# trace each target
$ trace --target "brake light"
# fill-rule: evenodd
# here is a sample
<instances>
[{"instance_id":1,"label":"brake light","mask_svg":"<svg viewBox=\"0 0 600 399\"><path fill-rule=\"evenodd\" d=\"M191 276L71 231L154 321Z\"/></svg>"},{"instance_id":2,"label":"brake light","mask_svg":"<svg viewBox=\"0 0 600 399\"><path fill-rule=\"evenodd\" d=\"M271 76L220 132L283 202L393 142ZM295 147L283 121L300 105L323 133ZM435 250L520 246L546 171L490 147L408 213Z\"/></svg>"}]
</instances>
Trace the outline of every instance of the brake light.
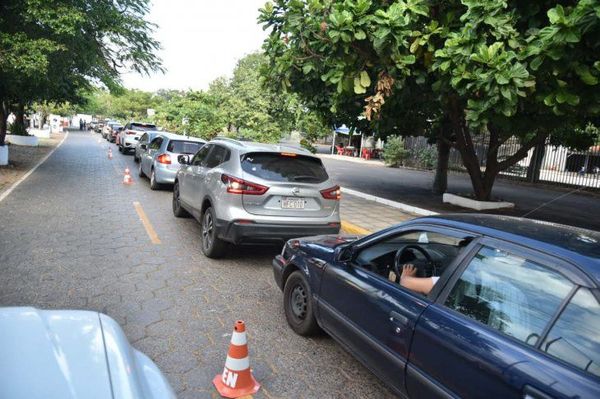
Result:
<instances>
[{"instance_id":1,"label":"brake light","mask_svg":"<svg viewBox=\"0 0 600 399\"><path fill-rule=\"evenodd\" d=\"M264 186L254 183L249 182L229 175L223 174L221 177L222 182L227 185L227 192L233 194L258 195L262 195L268 191L269 187Z\"/></svg>"},{"instance_id":2,"label":"brake light","mask_svg":"<svg viewBox=\"0 0 600 399\"><path fill-rule=\"evenodd\" d=\"M164 164L171 164L171 159L169 154L161 154L156 158L159 163Z\"/></svg>"},{"instance_id":3,"label":"brake light","mask_svg":"<svg viewBox=\"0 0 600 399\"><path fill-rule=\"evenodd\" d=\"M320 191L321 194L323 198L331 200L340 200L341 198L341 190L339 186L336 186L331 188Z\"/></svg>"},{"instance_id":4,"label":"brake light","mask_svg":"<svg viewBox=\"0 0 600 399\"><path fill-rule=\"evenodd\" d=\"M298 154L287 152L283 152L282 151L281 156L292 157L296 157L297 155Z\"/></svg>"},{"instance_id":5,"label":"brake light","mask_svg":"<svg viewBox=\"0 0 600 399\"><path fill-rule=\"evenodd\" d=\"M135 131L131 130L127 130L126 133L128 135L135 135L136 133Z\"/></svg>"}]
</instances>

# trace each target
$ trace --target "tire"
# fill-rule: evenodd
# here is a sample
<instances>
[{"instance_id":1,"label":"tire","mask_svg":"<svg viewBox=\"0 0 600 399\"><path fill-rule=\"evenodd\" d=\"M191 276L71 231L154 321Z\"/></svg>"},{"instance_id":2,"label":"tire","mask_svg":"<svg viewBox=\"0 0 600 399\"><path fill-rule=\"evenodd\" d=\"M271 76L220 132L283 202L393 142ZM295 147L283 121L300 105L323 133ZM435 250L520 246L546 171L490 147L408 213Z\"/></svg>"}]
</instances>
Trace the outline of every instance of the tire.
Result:
<instances>
[{"instance_id":1,"label":"tire","mask_svg":"<svg viewBox=\"0 0 600 399\"><path fill-rule=\"evenodd\" d=\"M123 148L121 145L118 145L118 148L119 152L124 153Z\"/></svg>"},{"instance_id":2,"label":"tire","mask_svg":"<svg viewBox=\"0 0 600 399\"><path fill-rule=\"evenodd\" d=\"M319 333L321 330L315 318L310 287L306 278L302 272L298 270L289 275L284 288L284 309L287 322L294 332L302 336L310 336Z\"/></svg>"},{"instance_id":3,"label":"tire","mask_svg":"<svg viewBox=\"0 0 600 399\"><path fill-rule=\"evenodd\" d=\"M142 163L140 162L139 161L138 176L141 178L145 177L145 175L142 168Z\"/></svg>"},{"instance_id":4,"label":"tire","mask_svg":"<svg viewBox=\"0 0 600 399\"><path fill-rule=\"evenodd\" d=\"M201 249L205 256L215 259L223 256L227 247L227 243L219 238L217 236L215 222L216 218L212 207L208 207L204 212L201 219Z\"/></svg>"},{"instance_id":5,"label":"tire","mask_svg":"<svg viewBox=\"0 0 600 399\"><path fill-rule=\"evenodd\" d=\"M140 161L140 160L136 155L134 152L134 161L135 163L139 163Z\"/></svg>"},{"instance_id":6,"label":"tire","mask_svg":"<svg viewBox=\"0 0 600 399\"><path fill-rule=\"evenodd\" d=\"M156 178L154 169L152 167L150 178L150 186L151 190L159 190L161 186L160 184L156 182Z\"/></svg>"},{"instance_id":7,"label":"tire","mask_svg":"<svg viewBox=\"0 0 600 399\"><path fill-rule=\"evenodd\" d=\"M189 217L189 214L181 205L179 197L179 183L176 181L173 187L172 209L175 217L181 218L185 217Z\"/></svg>"}]
</instances>

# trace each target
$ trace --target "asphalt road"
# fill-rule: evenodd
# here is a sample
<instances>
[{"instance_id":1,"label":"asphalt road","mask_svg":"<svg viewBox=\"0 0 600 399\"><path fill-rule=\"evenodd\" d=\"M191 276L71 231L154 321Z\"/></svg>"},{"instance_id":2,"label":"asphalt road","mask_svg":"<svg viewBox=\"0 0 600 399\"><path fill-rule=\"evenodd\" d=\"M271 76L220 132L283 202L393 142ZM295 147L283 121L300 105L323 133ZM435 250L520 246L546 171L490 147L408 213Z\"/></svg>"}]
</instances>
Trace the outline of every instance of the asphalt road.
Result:
<instances>
[{"instance_id":1,"label":"asphalt road","mask_svg":"<svg viewBox=\"0 0 600 399\"><path fill-rule=\"evenodd\" d=\"M72 132L62 146L0 205L0 306L33 306L43 308L68 308L94 310L106 313L121 324L131 343L151 357L163 371L181 398L209 398L217 396L210 380L223 369L234 321L242 318L247 324L251 365L255 376L263 386L255 398L387 398L393 396L375 377L331 339L326 336L308 339L295 335L287 325L283 314L281 293L274 283L270 262L279 249L270 247L247 247L232 251L222 260L209 260L202 255L199 242L200 226L192 219L177 219L171 214L171 191L150 191L147 179L139 179L132 155L121 155L112 144L114 160L107 160L108 143L92 133ZM134 207L134 202L138 203L156 232L161 244L153 244ZM125 166L133 172L134 185L122 185Z\"/></svg>"},{"instance_id":2,"label":"asphalt road","mask_svg":"<svg viewBox=\"0 0 600 399\"><path fill-rule=\"evenodd\" d=\"M342 186L384 198L439 212L469 212L469 210L442 203L442 196L431 194L431 186L433 179L433 172L393 168L323 158L323 161L330 175ZM517 204L514 209L495 211L491 213L515 216L530 214L526 217L581 227L600 231L600 195L574 193L565 195L571 190L542 188L529 185L520 184L499 178L494 186L493 197ZM447 191L454 193L472 193L470 180L466 174L450 173ZM532 211L541 206L539 210Z\"/></svg>"}]
</instances>

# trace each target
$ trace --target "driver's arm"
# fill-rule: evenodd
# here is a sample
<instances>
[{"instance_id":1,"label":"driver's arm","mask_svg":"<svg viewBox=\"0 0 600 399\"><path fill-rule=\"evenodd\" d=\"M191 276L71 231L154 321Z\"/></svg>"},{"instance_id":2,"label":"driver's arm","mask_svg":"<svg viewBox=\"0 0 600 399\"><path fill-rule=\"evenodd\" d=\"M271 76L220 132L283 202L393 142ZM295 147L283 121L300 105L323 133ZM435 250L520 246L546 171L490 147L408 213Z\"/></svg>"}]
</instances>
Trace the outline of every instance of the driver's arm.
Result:
<instances>
[{"instance_id":1,"label":"driver's arm","mask_svg":"<svg viewBox=\"0 0 600 399\"><path fill-rule=\"evenodd\" d=\"M415 277L416 273L416 268L411 264L404 264L400 280L400 285L413 291L424 294L424 295L428 295L432 288L433 288L434 282L432 278L427 278Z\"/></svg>"}]
</instances>

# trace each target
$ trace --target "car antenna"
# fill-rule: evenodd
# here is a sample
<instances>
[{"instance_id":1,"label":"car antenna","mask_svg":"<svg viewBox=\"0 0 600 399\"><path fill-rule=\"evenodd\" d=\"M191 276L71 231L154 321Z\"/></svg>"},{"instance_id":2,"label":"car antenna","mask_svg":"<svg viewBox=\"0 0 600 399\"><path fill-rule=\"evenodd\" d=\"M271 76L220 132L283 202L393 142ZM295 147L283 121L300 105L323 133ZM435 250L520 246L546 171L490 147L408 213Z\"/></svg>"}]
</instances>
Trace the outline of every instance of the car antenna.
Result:
<instances>
[{"instance_id":1,"label":"car antenna","mask_svg":"<svg viewBox=\"0 0 600 399\"><path fill-rule=\"evenodd\" d=\"M584 187L583 185L575 189L568 192L558 196L549 201L543 203L537 207L527 212L520 217L526 217L538 210L554 202L567 196L582 190Z\"/></svg>"}]
</instances>

